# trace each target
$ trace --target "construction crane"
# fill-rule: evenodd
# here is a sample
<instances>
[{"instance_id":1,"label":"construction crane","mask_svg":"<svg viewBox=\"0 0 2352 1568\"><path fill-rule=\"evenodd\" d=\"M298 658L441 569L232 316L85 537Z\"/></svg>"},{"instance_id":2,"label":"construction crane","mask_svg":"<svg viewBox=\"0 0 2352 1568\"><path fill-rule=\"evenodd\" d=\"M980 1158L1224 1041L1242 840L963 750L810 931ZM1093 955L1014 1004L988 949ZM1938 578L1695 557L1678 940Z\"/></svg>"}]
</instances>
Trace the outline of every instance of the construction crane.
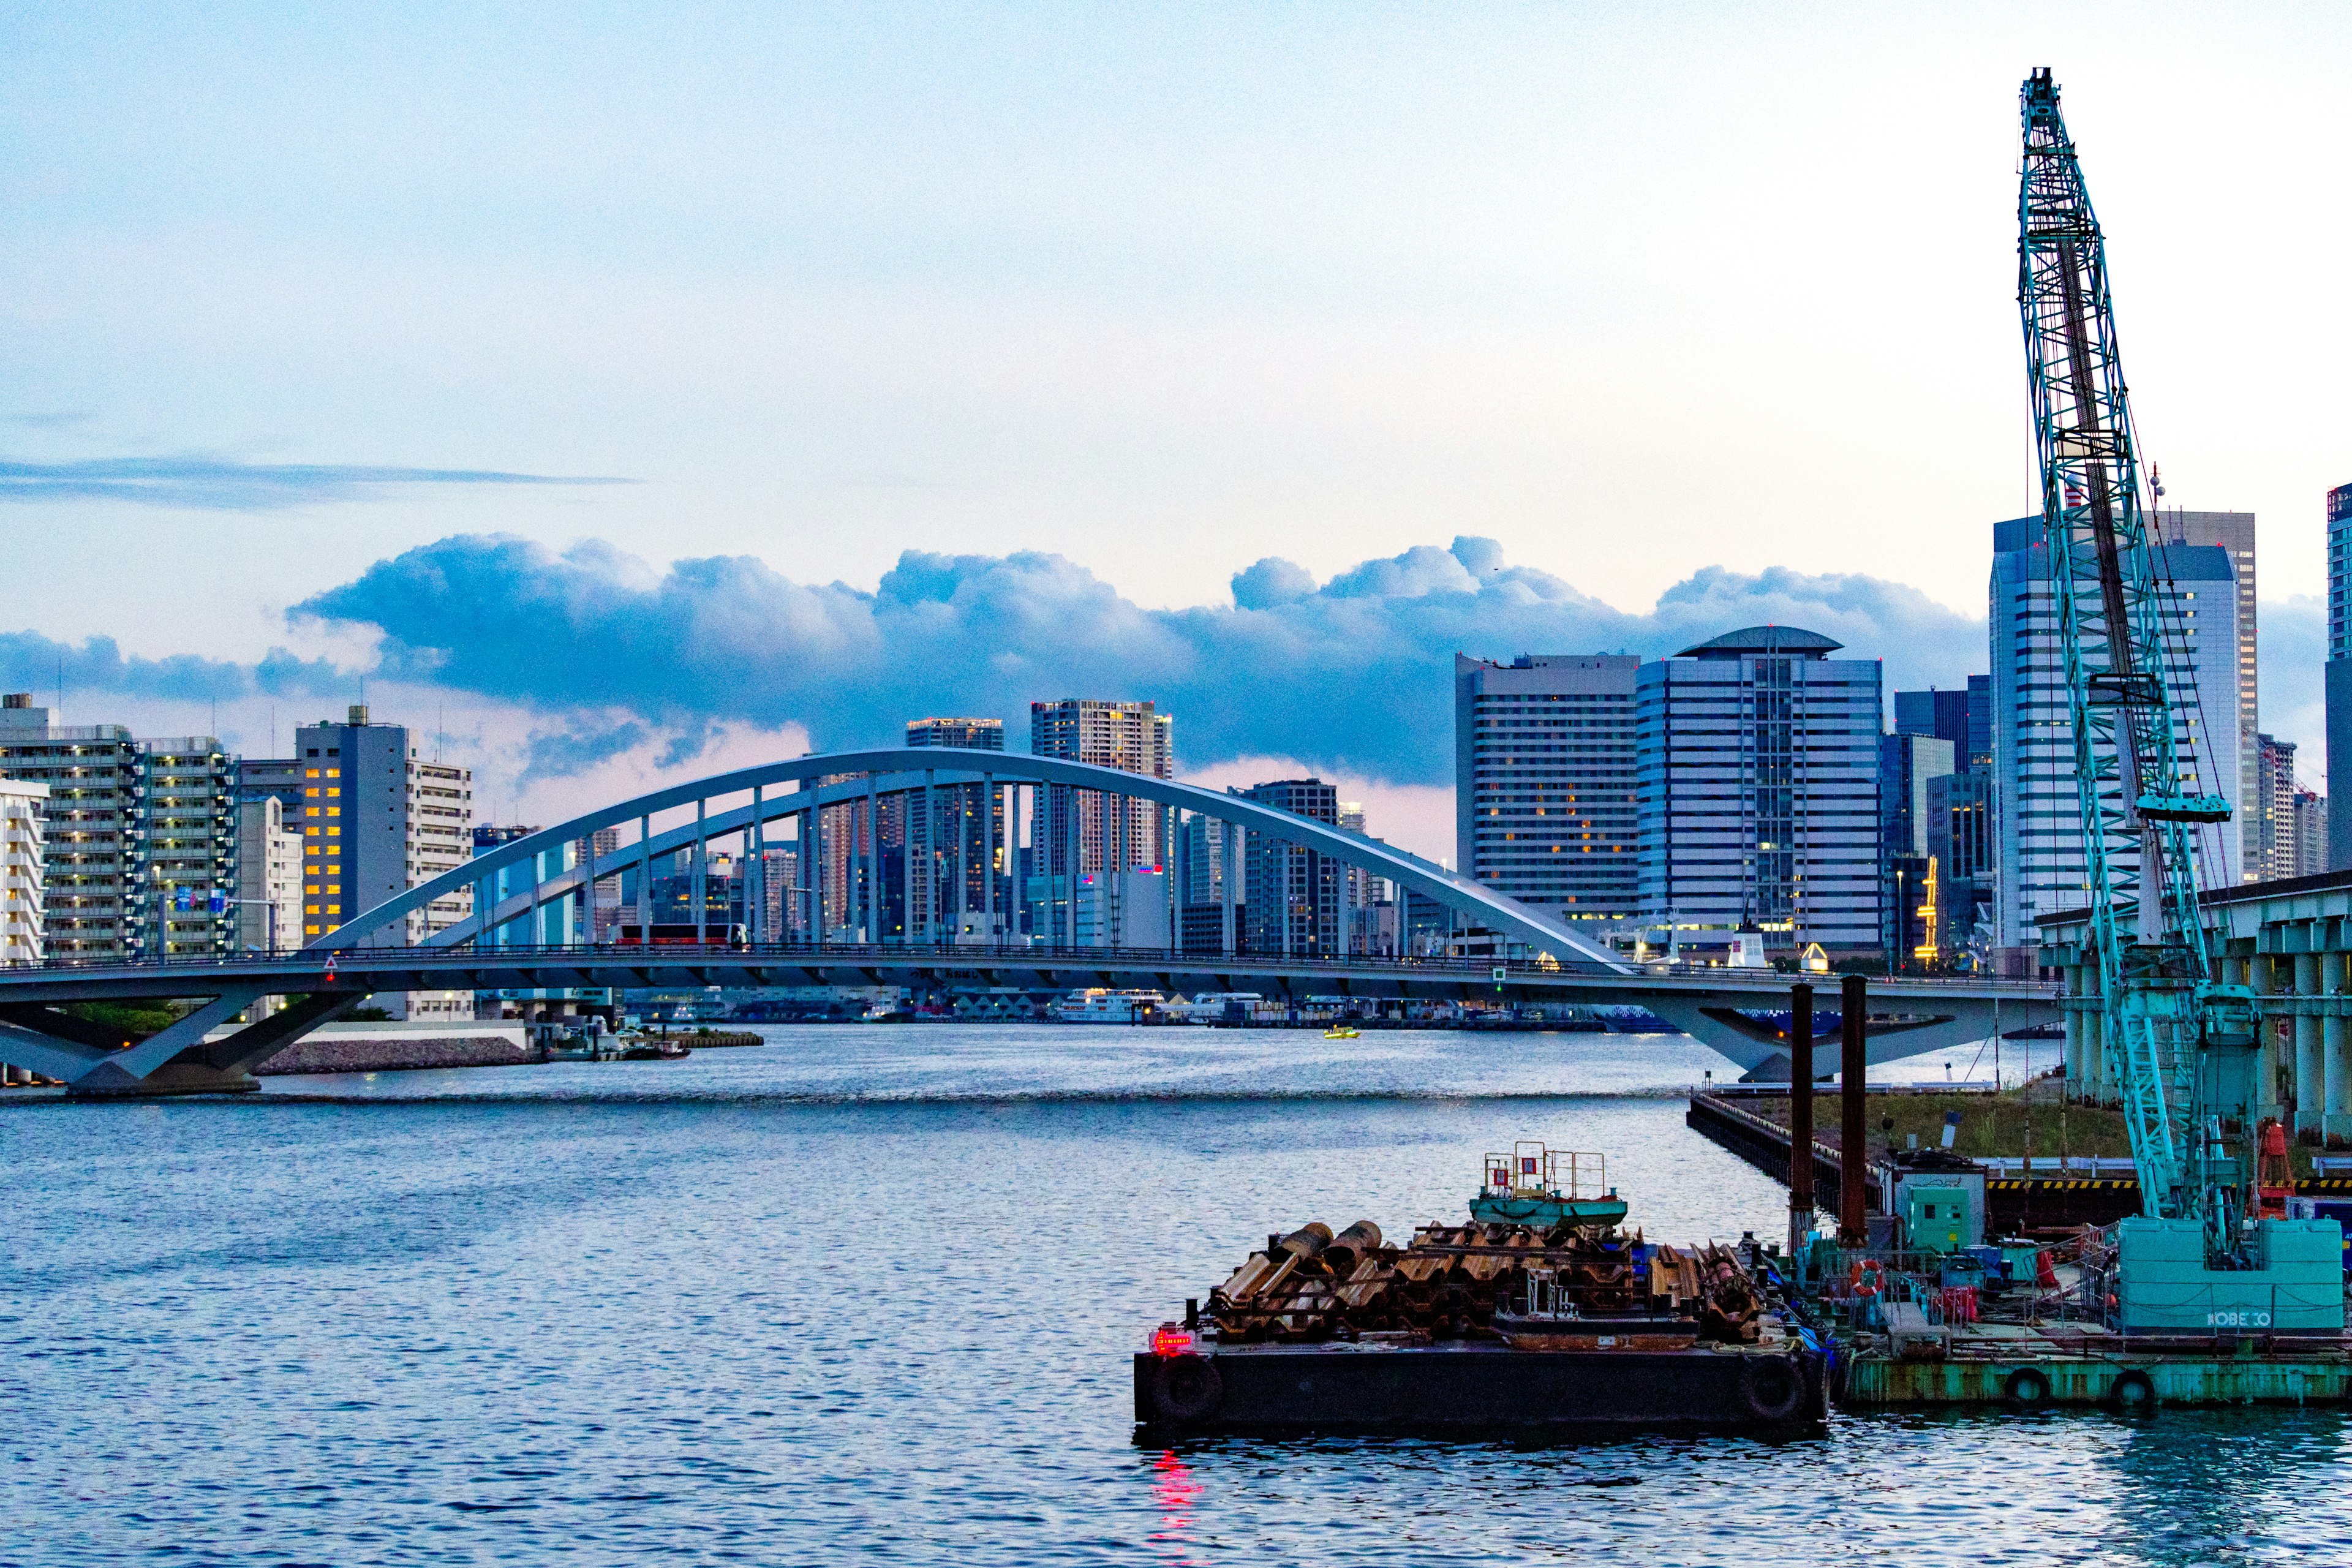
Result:
<instances>
[{"instance_id":1,"label":"construction crane","mask_svg":"<svg viewBox=\"0 0 2352 1568\"><path fill-rule=\"evenodd\" d=\"M2271 1233L2246 1221L2257 1041L2252 990L2218 981L2200 908L2199 828L2230 819L2227 799L2200 791L2182 741L2198 706L2193 674L2165 580L2165 563L2142 506L2135 435L2118 353L2105 245L2049 69L2038 69L2022 84L2023 161L2020 201L2020 289L2050 574L2069 702L2091 914L2086 961L2099 974L2102 1045L2122 1095L2145 1215L2118 1227L2126 1329L2226 1327L2254 1312L2270 1327L2277 1291ZM2337 1328L2343 1323L2339 1278L2326 1281Z\"/></svg>"}]
</instances>

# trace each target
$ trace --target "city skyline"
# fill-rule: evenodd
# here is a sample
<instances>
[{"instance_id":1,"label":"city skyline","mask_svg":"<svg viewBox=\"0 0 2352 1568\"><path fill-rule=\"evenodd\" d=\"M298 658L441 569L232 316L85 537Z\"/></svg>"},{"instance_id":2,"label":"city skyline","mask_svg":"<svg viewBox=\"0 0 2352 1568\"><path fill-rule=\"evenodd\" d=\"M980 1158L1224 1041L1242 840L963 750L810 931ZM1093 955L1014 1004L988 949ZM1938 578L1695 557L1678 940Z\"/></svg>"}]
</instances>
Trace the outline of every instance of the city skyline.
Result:
<instances>
[{"instance_id":1,"label":"city skyline","mask_svg":"<svg viewBox=\"0 0 2352 1568\"><path fill-rule=\"evenodd\" d=\"M420 601L430 636L369 597L401 560L463 572L467 541L507 536L541 565L476 584L558 618L572 577L632 611L733 583L782 617L870 601L911 562L986 561L992 578L1059 577L1031 606L1085 629L1098 600L1150 632L1248 595L1337 583L1466 536L1636 622L1711 564L1731 584L1818 574L1970 624L1980 617L1983 524L2031 506L2030 447L2012 309L2016 61L2052 60L2096 142L2143 436L2181 506L2250 510L2263 521L2264 728L2321 756L2316 679L2299 689L2324 578L2323 494L2347 476L2330 367L2351 330L2324 268L2345 218L2299 195L2336 174L2324 38L2352 37L2335 12L1979 8L1965 26L1827 7L1794 16L1515 14L1064 18L918 11L857 24L749 13L682 28L649 11L533 33L534 72L479 77L513 42L497 17L320 18L258 40L231 20L18 16L0 31L26 68L12 106L11 399L0 410L0 490L20 555L0 594L1 674L77 713L189 732L215 699L247 752L266 751L265 658L285 723L365 700L426 734L541 736L462 759L519 810L560 812L568 769L637 728L640 774L687 766L715 726L824 742L829 710L584 710L541 676L614 677L520 642L505 680L446 687L464 605ZM1821 158L1833 147L1844 175L1874 191L1879 268L1859 279L1818 267ZM1302 744L1295 761L1358 784L1440 786L1431 760ZM1959 679L1964 668L1904 670L1912 625L1842 626L1802 605L1781 616L1886 656L1896 685ZM2262 254L2253 319L2210 304L2247 263L2231 237L2251 203L2286 226ZM1436 651L1495 658L1619 646L1503 626ZM1352 621L1284 622L1263 653L1347 662ZM1193 763L1279 750L1264 733L1217 743L1196 728ZM1184 703L1141 664L1117 686ZM2250 135L2270 151L2250 172L2219 151ZM1817 332L1849 311L1905 331ZM1693 636L1776 616L1729 608ZM109 671L100 636L149 664Z\"/></svg>"}]
</instances>

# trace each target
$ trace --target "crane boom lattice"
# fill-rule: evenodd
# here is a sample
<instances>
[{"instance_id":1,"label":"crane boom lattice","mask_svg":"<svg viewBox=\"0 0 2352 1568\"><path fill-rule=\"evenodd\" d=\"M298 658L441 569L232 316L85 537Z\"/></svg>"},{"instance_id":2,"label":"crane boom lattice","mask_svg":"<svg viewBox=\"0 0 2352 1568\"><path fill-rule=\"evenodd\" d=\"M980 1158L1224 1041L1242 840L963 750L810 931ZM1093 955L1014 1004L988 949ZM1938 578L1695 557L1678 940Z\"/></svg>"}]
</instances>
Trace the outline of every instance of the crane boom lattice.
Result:
<instances>
[{"instance_id":1,"label":"crane boom lattice","mask_svg":"<svg viewBox=\"0 0 2352 1568\"><path fill-rule=\"evenodd\" d=\"M2185 643L2165 589L2162 560L2141 504L2135 436L2118 350L2104 240L2048 69L2038 69L2022 87L2024 154L2020 202L2020 294L2039 461L2049 573L2068 697L2105 1052L2121 1091L2148 1216L2202 1221L2212 1249L2234 1247L2242 1195L2242 1170L2222 1146L2224 1118L2248 1116L2254 1039L2250 991L2216 983L2199 903L2198 825L2228 819L2228 802L2199 792L2184 756L2197 702Z\"/></svg>"}]
</instances>

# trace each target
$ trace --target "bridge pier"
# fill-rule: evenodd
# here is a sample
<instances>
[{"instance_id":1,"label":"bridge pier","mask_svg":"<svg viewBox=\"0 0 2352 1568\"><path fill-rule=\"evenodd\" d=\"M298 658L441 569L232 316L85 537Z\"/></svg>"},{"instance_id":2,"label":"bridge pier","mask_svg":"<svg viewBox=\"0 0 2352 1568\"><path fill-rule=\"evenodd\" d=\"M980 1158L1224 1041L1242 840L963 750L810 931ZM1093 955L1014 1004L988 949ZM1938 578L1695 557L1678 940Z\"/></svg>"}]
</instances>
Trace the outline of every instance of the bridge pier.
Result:
<instances>
[{"instance_id":1,"label":"bridge pier","mask_svg":"<svg viewBox=\"0 0 2352 1568\"><path fill-rule=\"evenodd\" d=\"M287 1008L213 1041L205 1036L270 994L261 982L225 986L217 996L173 1024L136 1045L121 1041L115 1032L42 1004L0 1004L0 1061L66 1083L69 1099L120 1099L254 1092L261 1087L250 1070L317 1026L351 1009L371 993L359 989L309 994Z\"/></svg>"},{"instance_id":2,"label":"bridge pier","mask_svg":"<svg viewBox=\"0 0 2352 1568\"><path fill-rule=\"evenodd\" d=\"M115 1100L254 1092L262 1088L257 1078L241 1069L232 1072L216 1068L201 1060L177 1057L143 1077L135 1077L112 1061L103 1061L68 1085L68 1100Z\"/></svg>"}]
</instances>

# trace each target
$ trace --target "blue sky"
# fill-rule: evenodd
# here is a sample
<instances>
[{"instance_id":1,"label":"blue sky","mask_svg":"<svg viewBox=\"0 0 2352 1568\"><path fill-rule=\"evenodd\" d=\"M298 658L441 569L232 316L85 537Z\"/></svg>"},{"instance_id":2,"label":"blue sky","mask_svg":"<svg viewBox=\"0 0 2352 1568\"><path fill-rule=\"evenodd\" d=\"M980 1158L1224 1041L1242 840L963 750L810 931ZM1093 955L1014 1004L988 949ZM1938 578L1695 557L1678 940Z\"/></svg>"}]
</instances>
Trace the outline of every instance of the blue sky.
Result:
<instances>
[{"instance_id":1,"label":"blue sky","mask_svg":"<svg viewBox=\"0 0 2352 1568\"><path fill-rule=\"evenodd\" d=\"M757 626L684 619L676 672L598 665L625 619L716 579L739 617L820 602L860 626L888 609L886 576L937 557L1030 620L996 652L1037 660L1055 626L1118 626L1141 640L1089 647L1088 679L1164 683L1197 769L1296 759L1393 794L1395 819L1437 823L1424 704L1383 702L1451 649L1507 656L1533 636L1674 636L1681 603L1730 614L1810 603L1898 680L1959 679L1982 608L1989 527L2032 494L2014 288L2015 88L2029 66L2055 65L2115 249L2122 331L2143 433L2177 501L2261 515L2267 721L2315 743L2315 613L2324 490L2352 477L2337 365L2347 361L2341 8L1756 6L151 7L16 6L0 23L13 79L0 109L0 676L46 687L68 664L68 715L179 731L215 720L243 744L361 691L474 759L518 810L544 811L685 759L874 737L910 705L1013 700L1027 673L977 688L934 647L888 681ZM1279 629L1320 700L1246 721L1210 709L1265 653L1249 616ZM1543 582L1537 613L1447 582L1460 538ZM1234 575L1269 557L1294 563L1311 597L1236 611ZM552 587L588 597L559 625L484 611ZM747 702L718 657L793 665ZM421 595L421 566L485 573Z\"/></svg>"}]
</instances>

